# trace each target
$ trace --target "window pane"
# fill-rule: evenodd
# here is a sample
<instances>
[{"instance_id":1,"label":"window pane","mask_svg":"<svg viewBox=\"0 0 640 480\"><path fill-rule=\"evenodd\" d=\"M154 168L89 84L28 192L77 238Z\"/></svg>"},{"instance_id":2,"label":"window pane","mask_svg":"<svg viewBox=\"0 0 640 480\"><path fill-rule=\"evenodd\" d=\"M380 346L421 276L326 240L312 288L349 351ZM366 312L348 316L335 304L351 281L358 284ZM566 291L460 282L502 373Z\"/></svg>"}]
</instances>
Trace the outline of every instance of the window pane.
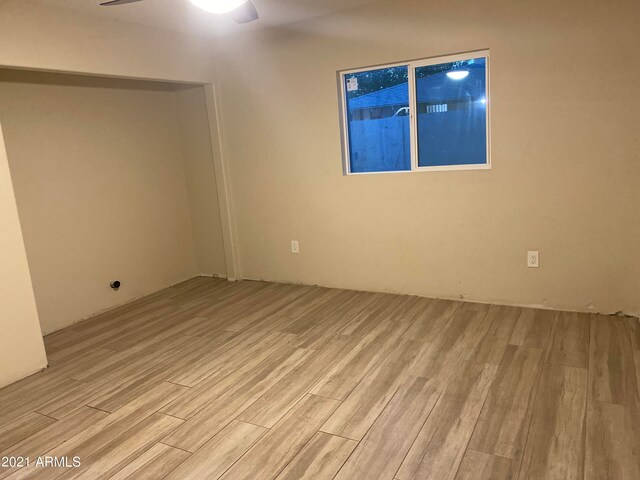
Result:
<instances>
[{"instance_id":1,"label":"window pane","mask_svg":"<svg viewBox=\"0 0 640 480\"><path fill-rule=\"evenodd\" d=\"M365 172L411 170L410 137L409 131L408 66L400 66L344 75L345 85L349 148L350 172Z\"/></svg>"},{"instance_id":2,"label":"window pane","mask_svg":"<svg viewBox=\"0 0 640 480\"><path fill-rule=\"evenodd\" d=\"M486 58L475 59L420 67L415 68L416 82L418 138L418 165L422 167L475 164L487 164L486 137Z\"/></svg>"}]
</instances>

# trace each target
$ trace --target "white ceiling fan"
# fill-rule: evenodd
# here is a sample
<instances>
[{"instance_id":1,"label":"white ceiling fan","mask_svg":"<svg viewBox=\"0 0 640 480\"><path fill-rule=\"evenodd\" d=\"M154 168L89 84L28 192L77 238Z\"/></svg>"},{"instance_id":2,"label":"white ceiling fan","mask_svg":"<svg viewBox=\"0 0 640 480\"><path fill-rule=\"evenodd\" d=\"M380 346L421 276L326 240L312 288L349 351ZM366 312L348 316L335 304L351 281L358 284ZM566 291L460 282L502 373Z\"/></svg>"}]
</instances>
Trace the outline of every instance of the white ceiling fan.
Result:
<instances>
[{"instance_id":1,"label":"white ceiling fan","mask_svg":"<svg viewBox=\"0 0 640 480\"><path fill-rule=\"evenodd\" d=\"M189 0L195 5L209 12L217 14L230 14L237 23L247 23L255 21L259 18L257 11L251 0ZM100 4L100 6L115 6L142 1L143 0L110 0Z\"/></svg>"}]
</instances>

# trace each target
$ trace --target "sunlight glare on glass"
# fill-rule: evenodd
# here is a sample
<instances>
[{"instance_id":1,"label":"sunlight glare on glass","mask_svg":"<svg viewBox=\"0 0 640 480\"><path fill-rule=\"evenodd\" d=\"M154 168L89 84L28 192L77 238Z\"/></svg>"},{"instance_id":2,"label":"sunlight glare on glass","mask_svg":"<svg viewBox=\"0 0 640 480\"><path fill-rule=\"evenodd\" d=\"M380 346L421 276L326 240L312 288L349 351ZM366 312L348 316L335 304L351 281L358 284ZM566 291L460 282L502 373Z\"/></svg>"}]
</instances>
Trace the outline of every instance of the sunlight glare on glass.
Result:
<instances>
[{"instance_id":1,"label":"sunlight glare on glass","mask_svg":"<svg viewBox=\"0 0 640 480\"><path fill-rule=\"evenodd\" d=\"M483 104L486 104L487 102L486 98L483 98L479 101Z\"/></svg>"},{"instance_id":2,"label":"sunlight glare on glass","mask_svg":"<svg viewBox=\"0 0 640 480\"><path fill-rule=\"evenodd\" d=\"M447 72L447 76L451 79L456 80L461 80L465 78L469 75L469 72L465 70L455 70L457 71L453 71Z\"/></svg>"},{"instance_id":3,"label":"sunlight glare on glass","mask_svg":"<svg viewBox=\"0 0 640 480\"><path fill-rule=\"evenodd\" d=\"M219 14L226 13L231 11L237 8L243 4L247 2L247 0L190 0L192 4L193 4L202 9L212 13Z\"/></svg>"}]
</instances>

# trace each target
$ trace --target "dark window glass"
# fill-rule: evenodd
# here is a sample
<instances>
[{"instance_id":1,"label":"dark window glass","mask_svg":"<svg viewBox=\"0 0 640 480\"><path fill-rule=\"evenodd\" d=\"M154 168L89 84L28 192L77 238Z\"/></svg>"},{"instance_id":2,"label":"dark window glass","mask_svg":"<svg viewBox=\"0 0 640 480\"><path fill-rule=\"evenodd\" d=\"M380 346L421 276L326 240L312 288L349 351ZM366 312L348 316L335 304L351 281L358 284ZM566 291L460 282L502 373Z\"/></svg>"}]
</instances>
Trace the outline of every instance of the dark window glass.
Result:
<instances>
[{"instance_id":1,"label":"dark window glass","mask_svg":"<svg viewBox=\"0 0 640 480\"><path fill-rule=\"evenodd\" d=\"M411 170L409 110L408 66L399 66L344 75L348 132L350 171L354 173Z\"/></svg>"},{"instance_id":2,"label":"dark window glass","mask_svg":"<svg viewBox=\"0 0 640 480\"><path fill-rule=\"evenodd\" d=\"M486 58L477 58L469 60L419 67L415 71L416 75L418 162L419 167L482 164L487 163L486 88Z\"/></svg>"}]
</instances>

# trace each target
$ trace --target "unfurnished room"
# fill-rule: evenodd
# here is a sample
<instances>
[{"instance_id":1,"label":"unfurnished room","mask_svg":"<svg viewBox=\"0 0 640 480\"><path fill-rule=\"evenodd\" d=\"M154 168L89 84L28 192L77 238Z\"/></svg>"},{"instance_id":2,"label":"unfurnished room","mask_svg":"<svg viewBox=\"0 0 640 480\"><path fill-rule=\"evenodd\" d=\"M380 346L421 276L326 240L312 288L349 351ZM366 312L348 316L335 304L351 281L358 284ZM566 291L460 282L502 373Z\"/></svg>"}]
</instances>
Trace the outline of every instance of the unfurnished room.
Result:
<instances>
[{"instance_id":1,"label":"unfurnished room","mask_svg":"<svg viewBox=\"0 0 640 480\"><path fill-rule=\"evenodd\" d=\"M301 0L0 0L0 480L640 480L640 62L639 1Z\"/></svg>"}]
</instances>

